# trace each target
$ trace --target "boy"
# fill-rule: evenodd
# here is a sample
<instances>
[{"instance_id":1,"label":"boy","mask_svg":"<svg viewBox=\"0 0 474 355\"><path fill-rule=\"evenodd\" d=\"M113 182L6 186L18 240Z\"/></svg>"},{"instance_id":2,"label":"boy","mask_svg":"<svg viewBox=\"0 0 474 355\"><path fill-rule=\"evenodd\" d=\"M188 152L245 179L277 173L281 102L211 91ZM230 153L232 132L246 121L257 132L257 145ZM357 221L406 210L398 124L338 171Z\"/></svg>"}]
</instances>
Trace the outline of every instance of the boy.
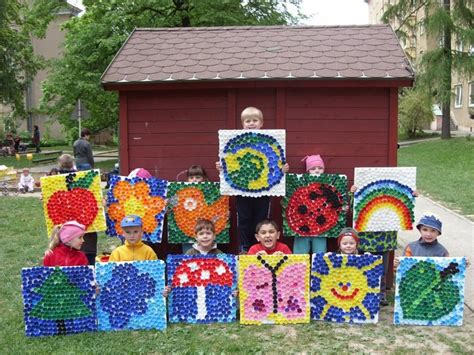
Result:
<instances>
[{"instance_id":1,"label":"boy","mask_svg":"<svg viewBox=\"0 0 474 355\"><path fill-rule=\"evenodd\" d=\"M143 224L142 219L136 215L127 215L121 222L121 226L124 232L125 244L115 249L111 254L109 260L111 262L127 261L150 260L157 260L157 257L153 249L142 242L143 228L142 229Z\"/></svg>"},{"instance_id":2,"label":"boy","mask_svg":"<svg viewBox=\"0 0 474 355\"><path fill-rule=\"evenodd\" d=\"M215 227L213 222L209 220L205 219L199 219L196 224L195 229L196 236L195 237L196 241L188 251L187 249L186 255L211 255L222 254L223 252L218 249L215 241L216 237L215 232Z\"/></svg>"},{"instance_id":3,"label":"boy","mask_svg":"<svg viewBox=\"0 0 474 355\"><path fill-rule=\"evenodd\" d=\"M292 253L288 246L284 243L278 242L280 235L277 224L273 221L269 220L264 220L257 224L256 230L255 237L259 243L252 246L249 250L247 255L277 255L292 254Z\"/></svg>"},{"instance_id":4,"label":"boy","mask_svg":"<svg viewBox=\"0 0 474 355\"><path fill-rule=\"evenodd\" d=\"M425 214L420 219L416 227L420 233L420 238L416 241L409 243L404 250L404 256L441 257L448 257L449 254L446 248L438 242L437 238L441 235L442 229L442 223L434 214Z\"/></svg>"},{"instance_id":5,"label":"boy","mask_svg":"<svg viewBox=\"0 0 474 355\"><path fill-rule=\"evenodd\" d=\"M34 178L30 174L29 168L25 167L22 171L22 175L20 176L20 180L18 184L18 191L22 193L29 192L33 193L34 191Z\"/></svg>"},{"instance_id":6,"label":"boy","mask_svg":"<svg viewBox=\"0 0 474 355\"><path fill-rule=\"evenodd\" d=\"M236 196L236 205L240 243L240 250L241 254L246 254L251 245L255 244L254 232L258 223L264 219L269 218L270 204L270 196L252 197ZM263 113L258 109L254 107L246 107L241 114L241 121L243 129L248 129L257 130L263 128ZM289 172L289 165L285 164L281 170L285 173ZM222 169L220 162L216 162L216 167L220 172Z\"/></svg>"}]
</instances>

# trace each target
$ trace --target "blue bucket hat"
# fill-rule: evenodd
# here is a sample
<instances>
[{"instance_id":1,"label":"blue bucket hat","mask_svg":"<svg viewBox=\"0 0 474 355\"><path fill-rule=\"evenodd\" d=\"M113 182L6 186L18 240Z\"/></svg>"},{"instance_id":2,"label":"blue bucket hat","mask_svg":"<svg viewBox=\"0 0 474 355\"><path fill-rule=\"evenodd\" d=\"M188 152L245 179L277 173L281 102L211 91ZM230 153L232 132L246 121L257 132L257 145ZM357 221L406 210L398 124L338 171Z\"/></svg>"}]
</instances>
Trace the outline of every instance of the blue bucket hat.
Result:
<instances>
[{"instance_id":1,"label":"blue bucket hat","mask_svg":"<svg viewBox=\"0 0 474 355\"><path fill-rule=\"evenodd\" d=\"M122 228L127 227L142 227L143 225L142 218L136 215L129 215L125 217L124 217L121 222L121 226Z\"/></svg>"},{"instance_id":2,"label":"blue bucket hat","mask_svg":"<svg viewBox=\"0 0 474 355\"><path fill-rule=\"evenodd\" d=\"M421 226L426 226L434 229L438 231L441 236L442 230L442 222L434 215L423 215L420 219L416 227L419 231Z\"/></svg>"}]
</instances>

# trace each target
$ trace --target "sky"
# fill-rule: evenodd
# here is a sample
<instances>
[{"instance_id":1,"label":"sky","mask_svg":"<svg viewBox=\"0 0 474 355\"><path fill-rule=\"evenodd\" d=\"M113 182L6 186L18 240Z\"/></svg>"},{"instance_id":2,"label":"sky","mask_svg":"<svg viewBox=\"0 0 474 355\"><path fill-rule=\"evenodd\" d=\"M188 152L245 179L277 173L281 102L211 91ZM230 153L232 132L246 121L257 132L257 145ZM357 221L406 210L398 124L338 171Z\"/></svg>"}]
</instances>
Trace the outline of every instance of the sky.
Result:
<instances>
[{"instance_id":1,"label":"sky","mask_svg":"<svg viewBox=\"0 0 474 355\"><path fill-rule=\"evenodd\" d=\"M310 25L343 25L366 24L368 23L368 4L363 0L303 0L301 8L303 13L312 17L303 21L303 24ZM82 0L68 0L68 2L80 8L83 8Z\"/></svg>"}]
</instances>

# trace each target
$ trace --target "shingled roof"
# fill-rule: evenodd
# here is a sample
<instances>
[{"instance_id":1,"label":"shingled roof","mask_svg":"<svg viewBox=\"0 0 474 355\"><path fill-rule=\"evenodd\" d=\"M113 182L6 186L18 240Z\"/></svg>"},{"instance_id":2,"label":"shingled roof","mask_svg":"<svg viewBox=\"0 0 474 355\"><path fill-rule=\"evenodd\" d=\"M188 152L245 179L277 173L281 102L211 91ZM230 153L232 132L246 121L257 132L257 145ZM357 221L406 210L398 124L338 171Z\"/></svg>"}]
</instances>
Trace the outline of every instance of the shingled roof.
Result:
<instances>
[{"instance_id":1,"label":"shingled roof","mask_svg":"<svg viewBox=\"0 0 474 355\"><path fill-rule=\"evenodd\" d=\"M366 26L302 27L274 26L258 27L211 27L189 28L143 28L134 30L102 76L102 83L144 83L177 81L238 80L269 80L273 79L286 80L303 79L307 80L340 79L413 79L414 73L392 29L387 25L364 25Z\"/></svg>"}]
</instances>

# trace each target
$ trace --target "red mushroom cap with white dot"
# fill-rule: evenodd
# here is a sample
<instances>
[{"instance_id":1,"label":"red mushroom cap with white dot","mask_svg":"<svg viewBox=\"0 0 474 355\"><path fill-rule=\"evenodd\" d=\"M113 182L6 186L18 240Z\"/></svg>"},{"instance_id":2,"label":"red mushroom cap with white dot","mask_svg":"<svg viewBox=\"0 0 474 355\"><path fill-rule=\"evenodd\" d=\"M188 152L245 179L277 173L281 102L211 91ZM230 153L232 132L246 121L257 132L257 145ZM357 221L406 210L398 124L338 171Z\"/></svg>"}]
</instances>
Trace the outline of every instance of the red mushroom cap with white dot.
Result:
<instances>
[{"instance_id":1,"label":"red mushroom cap with white dot","mask_svg":"<svg viewBox=\"0 0 474 355\"><path fill-rule=\"evenodd\" d=\"M232 286L233 275L227 264L223 261L219 259L203 258L194 258L192 259L183 261L177 268L172 281L172 287L184 287L189 286L193 287L200 286L216 285L227 286Z\"/></svg>"}]
</instances>

